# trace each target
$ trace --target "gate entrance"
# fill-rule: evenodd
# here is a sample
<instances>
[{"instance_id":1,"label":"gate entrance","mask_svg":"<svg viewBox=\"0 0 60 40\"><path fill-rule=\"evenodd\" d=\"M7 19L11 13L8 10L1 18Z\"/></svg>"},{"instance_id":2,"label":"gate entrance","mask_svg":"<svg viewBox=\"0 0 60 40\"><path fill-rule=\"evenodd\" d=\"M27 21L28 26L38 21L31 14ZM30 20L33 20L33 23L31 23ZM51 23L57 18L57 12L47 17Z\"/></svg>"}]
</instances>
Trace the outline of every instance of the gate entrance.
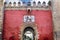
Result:
<instances>
[{"instance_id":1,"label":"gate entrance","mask_svg":"<svg viewBox=\"0 0 60 40\"><path fill-rule=\"evenodd\" d=\"M35 33L33 28L29 27L28 27L24 29L22 38L24 39L22 40L35 40Z\"/></svg>"}]
</instances>

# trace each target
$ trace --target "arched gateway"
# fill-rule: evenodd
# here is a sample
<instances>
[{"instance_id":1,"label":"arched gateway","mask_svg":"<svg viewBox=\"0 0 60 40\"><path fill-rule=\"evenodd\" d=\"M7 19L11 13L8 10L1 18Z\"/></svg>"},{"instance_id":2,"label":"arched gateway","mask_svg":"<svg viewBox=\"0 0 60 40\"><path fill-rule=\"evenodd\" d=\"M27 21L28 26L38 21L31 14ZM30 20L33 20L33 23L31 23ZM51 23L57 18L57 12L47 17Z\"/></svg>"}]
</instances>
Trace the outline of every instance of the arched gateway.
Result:
<instances>
[{"instance_id":1,"label":"arched gateway","mask_svg":"<svg viewBox=\"0 0 60 40\"><path fill-rule=\"evenodd\" d=\"M35 32L34 31L36 30L32 29L34 28L29 27L25 28L23 32L23 37L22 35L23 39L24 40L34 40L35 38Z\"/></svg>"},{"instance_id":2,"label":"arched gateway","mask_svg":"<svg viewBox=\"0 0 60 40\"><path fill-rule=\"evenodd\" d=\"M38 38L37 34L38 36L37 31L37 25L33 23L27 23L29 24L26 23L25 22L21 28L21 35L20 33L21 40L34 40L38 39L37 36Z\"/></svg>"}]
</instances>

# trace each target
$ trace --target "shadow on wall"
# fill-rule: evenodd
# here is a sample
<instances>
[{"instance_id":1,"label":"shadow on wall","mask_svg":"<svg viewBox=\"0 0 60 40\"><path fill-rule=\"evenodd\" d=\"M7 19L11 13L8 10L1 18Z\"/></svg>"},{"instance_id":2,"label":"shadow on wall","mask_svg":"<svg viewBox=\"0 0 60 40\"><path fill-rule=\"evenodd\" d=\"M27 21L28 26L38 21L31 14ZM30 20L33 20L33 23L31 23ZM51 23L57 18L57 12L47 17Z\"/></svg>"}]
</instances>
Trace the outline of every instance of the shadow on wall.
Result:
<instances>
[{"instance_id":1,"label":"shadow on wall","mask_svg":"<svg viewBox=\"0 0 60 40\"><path fill-rule=\"evenodd\" d=\"M15 39L14 36L12 36L8 39L10 40L14 40Z\"/></svg>"}]
</instances>

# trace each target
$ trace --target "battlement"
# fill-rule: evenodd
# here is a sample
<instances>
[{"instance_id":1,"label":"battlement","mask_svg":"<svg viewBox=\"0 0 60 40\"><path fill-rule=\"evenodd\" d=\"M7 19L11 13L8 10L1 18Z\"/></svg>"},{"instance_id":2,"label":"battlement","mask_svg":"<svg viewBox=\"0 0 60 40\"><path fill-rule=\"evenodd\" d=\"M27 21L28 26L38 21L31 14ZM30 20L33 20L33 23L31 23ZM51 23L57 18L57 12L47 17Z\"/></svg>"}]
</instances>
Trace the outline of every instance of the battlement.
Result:
<instances>
[{"instance_id":1,"label":"battlement","mask_svg":"<svg viewBox=\"0 0 60 40\"><path fill-rule=\"evenodd\" d=\"M30 8L35 9L44 9L51 8L51 1L48 1L48 3L44 2L46 1L40 2L41 1L36 2L35 1L31 2L27 2L29 3L27 4L24 2L4 2L4 7L7 8L11 8L9 9L13 8L11 9L16 8L14 10L17 8L21 8L22 10L30 7Z\"/></svg>"}]
</instances>

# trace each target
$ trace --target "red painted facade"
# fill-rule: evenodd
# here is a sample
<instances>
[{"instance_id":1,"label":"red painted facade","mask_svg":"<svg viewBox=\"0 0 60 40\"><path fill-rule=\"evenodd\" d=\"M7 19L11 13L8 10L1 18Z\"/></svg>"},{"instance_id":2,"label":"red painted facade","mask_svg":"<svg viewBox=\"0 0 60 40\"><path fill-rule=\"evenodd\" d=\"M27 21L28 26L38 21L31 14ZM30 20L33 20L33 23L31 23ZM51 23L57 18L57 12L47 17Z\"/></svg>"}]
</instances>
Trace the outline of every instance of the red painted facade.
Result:
<instances>
[{"instance_id":1,"label":"red painted facade","mask_svg":"<svg viewBox=\"0 0 60 40\"><path fill-rule=\"evenodd\" d=\"M22 23L23 25L23 16L28 12L25 10L5 10L4 15L5 16L4 21L4 23L3 30L4 28L3 33L3 38L7 40L10 40L8 39L12 40L10 38L12 38L10 37L14 35L14 40L19 40L19 34L21 26ZM53 31L52 18L52 11L50 10L32 10L32 15L36 16L35 17L35 22L37 25L38 30L39 34L39 39L37 40L53 40Z\"/></svg>"}]
</instances>

